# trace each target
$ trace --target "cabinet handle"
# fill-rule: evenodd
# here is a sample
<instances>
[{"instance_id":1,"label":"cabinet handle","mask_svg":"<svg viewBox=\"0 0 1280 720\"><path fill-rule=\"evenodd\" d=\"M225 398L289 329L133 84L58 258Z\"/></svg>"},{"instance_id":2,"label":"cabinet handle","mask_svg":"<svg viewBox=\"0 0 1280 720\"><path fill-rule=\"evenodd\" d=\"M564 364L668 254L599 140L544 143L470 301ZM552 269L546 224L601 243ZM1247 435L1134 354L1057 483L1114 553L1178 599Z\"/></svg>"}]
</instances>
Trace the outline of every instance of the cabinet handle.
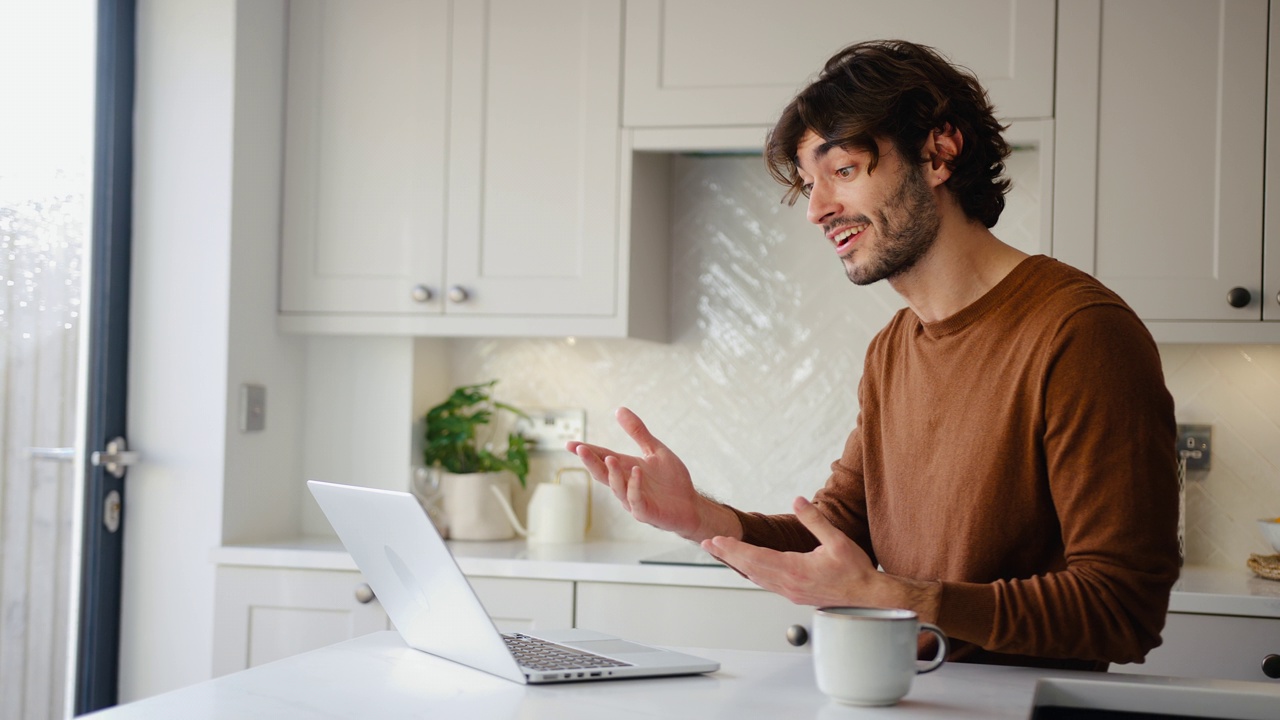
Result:
<instances>
[{"instance_id":1,"label":"cabinet handle","mask_svg":"<svg viewBox=\"0 0 1280 720\"><path fill-rule=\"evenodd\" d=\"M455 285L451 287L448 292L448 297L451 302L456 303L462 303L467 301L470 296L468 291L464 287Z\"/></svg>"},{"instance_id":2,"label":"cabinet handle","mask_svg":"<svg viewBox=\"0 0 1280 720\"><path fill-rule=\"evenodd\" d=\"M807 644L809 637L808 629L805 626L796 624L789 627L786 632L786 638L790 645L799 647Z\"/></svg>"},{"instance_id":3,"label":"cabinet handle","mask_svg":"<svg viewBox=\"0 0 1280 720\"><path fill-rule=\"evenodd\" d=\"M1250 304L1251 300L1251 293L1246 288L1240 287L1235 287L1230 290L1227 295L1227 301L1232 307L1239 308L1243 308Z\"/></svg>"},{"instance_id":4,"label":"cabinet handle","mask_svg":"<svg viewBox=\"0 0 1280 720\"><path fill-rule=\"evenodd\" d=\"M417 302L427 302L432 299L434 294L428 286L420 284L414 286L411 292L412 299Z\"/></svg>"},{"instance_id":5,"label":"cabinet handle","mask_svg":"<svg viewBox=\"0 0 1280 720\"><path fill-rule=\"evenodd\" d=\"M1280 655L1274 654L1269 654L1262 660L1262 671L1267 677L1275 679L1280 679Z\"/></svg>"},{"instance_id":6,"label":"cabinet handle","mask_svg":"<svg viewBox=\"0 0 1280 720\"><path fill-rule=\"evenodd\" d=\"M360 583L355 587L354 594L357 601L362 604L367 604L373 601L376 597L371 587L366 583Z\"/></svg>"}]
</instances>

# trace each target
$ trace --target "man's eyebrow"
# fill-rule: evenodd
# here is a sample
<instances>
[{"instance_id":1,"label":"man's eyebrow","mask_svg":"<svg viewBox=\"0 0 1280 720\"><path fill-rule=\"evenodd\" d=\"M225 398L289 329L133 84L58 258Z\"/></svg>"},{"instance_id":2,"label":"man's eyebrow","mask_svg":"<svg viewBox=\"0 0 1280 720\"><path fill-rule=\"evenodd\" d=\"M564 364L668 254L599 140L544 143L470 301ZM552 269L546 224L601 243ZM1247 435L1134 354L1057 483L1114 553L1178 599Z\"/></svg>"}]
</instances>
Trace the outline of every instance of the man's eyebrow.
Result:
<instances>
[{"instance_id":1,"label":"man's eyebrow","mask_svg":"<svg viewBox=\"0 0 1280 720\"><path fill-rule=\"evenodd\" d=\"M814 150L814 160L821 160L826 154L840 146L838 143L828 141L820 144ZM792 157L793 163L796 168L800 167L799 157L798 153Z\"/></svg>"}]
</instances>

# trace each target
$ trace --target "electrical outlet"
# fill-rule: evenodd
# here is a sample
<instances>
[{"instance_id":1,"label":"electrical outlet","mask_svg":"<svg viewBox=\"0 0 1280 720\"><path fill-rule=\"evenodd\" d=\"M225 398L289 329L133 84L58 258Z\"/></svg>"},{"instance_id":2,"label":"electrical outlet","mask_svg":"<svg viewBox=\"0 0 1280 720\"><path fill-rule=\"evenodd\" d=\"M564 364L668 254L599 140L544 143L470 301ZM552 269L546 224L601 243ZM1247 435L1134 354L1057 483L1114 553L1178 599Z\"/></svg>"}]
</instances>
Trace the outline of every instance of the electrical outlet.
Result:
<instances>
[{"instance_id":1,"label":"electrical outlet","mask_svg":"<svg viewBox=\"0 0 1280 720\"><path fill-rule=\"evenodd\" d=\"M534 442L534 451L562 450L568 441L585 441L585 410L573 409L545 409L543 410L527 410L528 418L521 418L515 423L514 431Z\"/></svg>"},{"instance_id":2,"label":"electrical outlet","mask_svg":"<svg viewBox=\"0 0 1280 720\"><path fill-rule=\"evenodd\" d=\"M1185 459L1187 470L1210 470L1212 425L1177 425L1178 434L1177 451L1179 459Z\"/></svg>"}]
</instances>

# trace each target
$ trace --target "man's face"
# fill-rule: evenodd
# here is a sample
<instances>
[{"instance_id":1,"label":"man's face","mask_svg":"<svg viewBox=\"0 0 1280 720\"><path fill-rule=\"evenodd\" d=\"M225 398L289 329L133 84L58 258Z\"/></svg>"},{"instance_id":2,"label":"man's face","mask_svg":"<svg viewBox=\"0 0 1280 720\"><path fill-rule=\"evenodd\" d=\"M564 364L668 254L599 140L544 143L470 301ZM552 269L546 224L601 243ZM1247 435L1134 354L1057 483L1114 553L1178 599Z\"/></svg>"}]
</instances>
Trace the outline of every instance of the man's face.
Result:
<instances>
[{"instance_id":1,"label":"man's face","mask_svg":"<svg viewBox=\"0 0 1280 720\"><path fill-rule=\"evenodd\" d=\"M869 152L831 145L810 130L802 138L797 149L798 171L807 188L809 221L821 227L844 264L847 277L856 284L865 285L896 276L914 266L932 246L938 234L940 220L936 201L924 179L920 163L904 161L890 142L879 142L880 157L874 173L866 171L872 156Z\"/></svg>"}]
</instances>

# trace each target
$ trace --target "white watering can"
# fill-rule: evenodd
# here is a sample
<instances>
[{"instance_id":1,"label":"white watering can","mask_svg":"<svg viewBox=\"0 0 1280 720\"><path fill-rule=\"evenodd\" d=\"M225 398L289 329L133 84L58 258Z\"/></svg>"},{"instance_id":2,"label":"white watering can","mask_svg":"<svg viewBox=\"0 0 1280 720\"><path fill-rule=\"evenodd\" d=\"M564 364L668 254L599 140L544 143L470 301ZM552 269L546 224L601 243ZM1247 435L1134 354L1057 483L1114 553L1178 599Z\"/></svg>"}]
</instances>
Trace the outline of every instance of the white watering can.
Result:
<instances>
[{"instance_id":1,"label":"white watering can","mask_svg":"<svg viewBox=\"0 0 1280 720\"><path fill-rule=\"evenodd\" d=\"M533 544L559 544L583 542L590 525L591 489L592 480L588 474L584 504L583 494L579 489L561 482L562 475L567 472L580 472L587 475L586 469L569 467L558 470L553 481L539 484L535 489L528 505L528 527L523 526L518 520L508 499L496 488L490 488L516 532Z\"/></svg>"}]
</instances>

